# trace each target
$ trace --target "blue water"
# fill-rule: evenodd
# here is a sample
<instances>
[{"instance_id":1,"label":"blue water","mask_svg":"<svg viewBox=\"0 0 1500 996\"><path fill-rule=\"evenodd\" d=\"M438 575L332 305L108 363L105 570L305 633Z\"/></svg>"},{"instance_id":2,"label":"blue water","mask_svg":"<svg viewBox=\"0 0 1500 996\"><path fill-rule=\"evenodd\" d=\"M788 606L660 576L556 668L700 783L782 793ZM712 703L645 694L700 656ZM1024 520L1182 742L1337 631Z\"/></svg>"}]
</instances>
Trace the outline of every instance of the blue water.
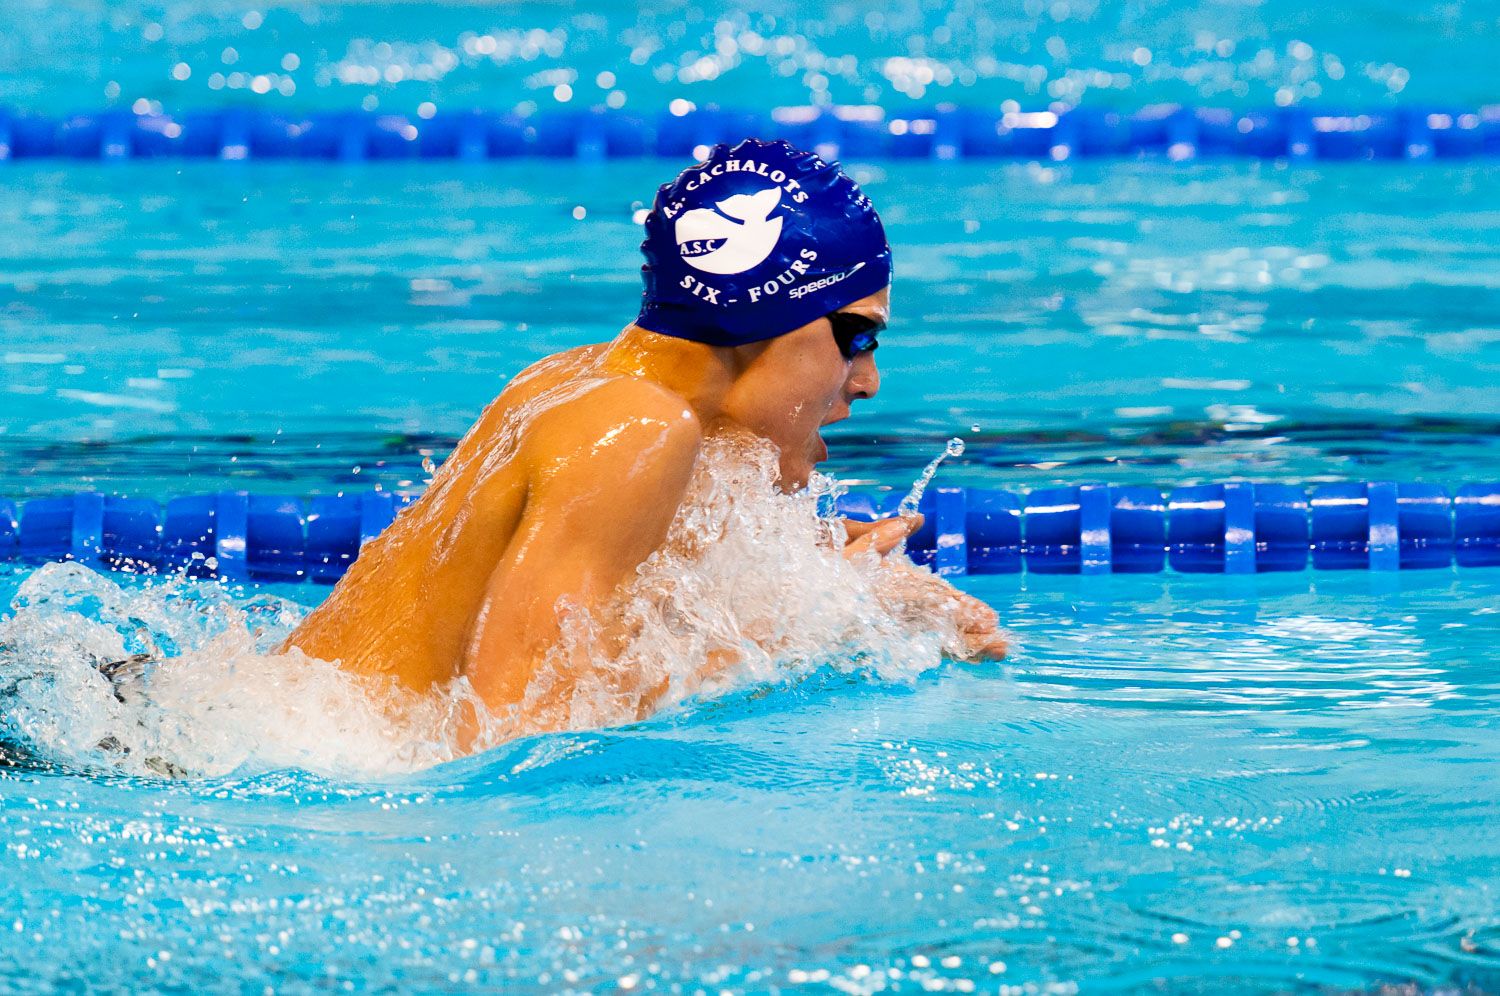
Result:
<instances>
[{"instance_id":1,"label":"blue water","mask_svg":"<svg viewBox=\"0 0 1500 996\"><path fill-rule=\"evenodd\" d=\"M1396 985L1500 991L1500 669L1500 573L1479 569L1375 575L964 578L1017 636L1005 666L946 665L893 681L834 669L740 690L619 728L536 737L428 770L377 776L249 759L232 773L172 781L56 765L0 769L0 989L670 990L1336 992ZM1235 164L850 164L887 219L897 266L893 328L881 340L882 393L832 434L830 472L860 488L903 490L952 435L968 442L938 482L1023 488L1088 480L1169 485L1218 480L1495 480L1500 468L1500 168L1486 164ZM485 402L531 359L618 331L639 301L636 213L677 164L49 164L0 167L0 498L93 489L157 497L229 487L304 495L379 486L415 490ZM704 16L691 7L593 12L551 5L20 2L0 10L0 103L47 111L157 100L175 107L255 102L273 107L472 105L595 104L617 89L637 111L678 99L723 103L1022 101L1476 105L1494 101L1495 17L1486 4L1359 2L1320 12L1246 3L943 5L764 5ZM9 604L33 568L0 564L0 604ZM306 585L260 591L312 605L325 591ZM712 53L714 79L681 76ZM209 633L196 608L173 618ZM383 83L339 82L373 67Z\"/></svg>"},{"instance_id":2,"label":"blue water","mask_svg":"<svg viewBox=\"0 0 1500 996\"><path fill-rule=\"evenodd\" d=\"M944 472L949 483L1028 487L1057 482L1191 483L1240 475L1265 480L1493 478L1500 413L1500 170L1492 165L1355 164L1297 168L1240 164L856 165L886 219L896 256L893 325L878 354L884 376L880 396L836 430L831 469L852 480L903 487L948 437L961 432L973 445ZM611 338L639 307L639 230L631 218L673 166L637 160L594 167L540 163L382 166L135 164L103 169L12 163L0 188L0 496L66 493L84 486L146 495L229 486L301 493L420 481L423 454L443 454L478 411L524 364L563 347Z\"/></svg>"},{"instance_id":3,"label":"blue water","mask_svg":"<svg viewBox=\"0 0 1500 996\"><path fill-rule=\"evenodd\" d=\"M423 101L528 109L566 102L573 107L603 103L618 92L629 109L655 111L676 97L707 105L878 104L893 108L934 104L1067 101L1131 107L1162 101L1241 107L1304 102L1372 106L1398 102L1471 108L1496 101L1492 62L1500 30L1491 4L1480 0L1409 2L1351 0L1332 9L1224 0L1143 0L1122 5L1089 0L1023 0L1003 6L968 0L860 4L831 0L795 4L774 0L710 7L684 2L584 4L369 1L365 2L129 0L59 4L45 0L11 0L0 13L0 100L35 110L151 100L177 105L366 106L409 113Z\"/></svg>"},{"instance_id":4,"label":"blue water","mask_svg":"<svg viewBox=\"0 0 1500 996\"><path fill-rule=\"evenodd\" d=\"M1500 917L1494 844L1500 683L1493 664L1500 576L1478 573L1148 579L980 578L965 586L1001 607L1022 648L1006 667L951 665L906 684L822 673L798 684L749 691L618 729L535 738L418 774L370 782L277 771L177 782L0 771L6 922L0 924L0 977L11 991L95 981L123 987L442 989L458 984L528 990L705 989L903 989L1031 984L1098 991L1344 991L1384 983L1500 985Z\"/></svg>"}]
</instances>

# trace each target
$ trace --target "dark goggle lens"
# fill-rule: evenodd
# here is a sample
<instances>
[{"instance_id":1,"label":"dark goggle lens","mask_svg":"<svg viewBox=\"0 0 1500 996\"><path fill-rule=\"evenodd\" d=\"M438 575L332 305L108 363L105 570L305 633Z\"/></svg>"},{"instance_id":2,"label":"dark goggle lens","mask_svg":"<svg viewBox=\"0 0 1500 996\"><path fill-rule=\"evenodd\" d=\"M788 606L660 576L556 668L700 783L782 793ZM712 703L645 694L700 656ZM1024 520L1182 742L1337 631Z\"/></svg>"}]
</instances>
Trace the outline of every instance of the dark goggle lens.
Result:
<instances>
[{"instance_id":1,"label":"dark goggle lens","mask_svg":"<svg viewBox=\"0 0 1500 996\"><path fill-rule=\"evenodd\" d=\"M846 360L852 360L860 353L874 350L878 346L877 335L880 325L866 316L845 312L835 312L827 315L836 343Z\"/></svg>"}]
</instances>

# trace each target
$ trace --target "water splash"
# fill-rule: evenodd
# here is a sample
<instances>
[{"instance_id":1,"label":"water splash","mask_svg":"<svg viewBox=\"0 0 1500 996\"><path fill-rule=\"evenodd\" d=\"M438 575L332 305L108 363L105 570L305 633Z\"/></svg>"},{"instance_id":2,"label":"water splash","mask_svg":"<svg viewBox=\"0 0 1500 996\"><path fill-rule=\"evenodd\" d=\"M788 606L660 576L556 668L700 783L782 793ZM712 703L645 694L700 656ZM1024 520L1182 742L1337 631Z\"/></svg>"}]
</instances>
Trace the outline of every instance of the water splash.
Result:
<instances>
[{"instance_id":1,"label":"water splash","mask_svg":"<svg viewBox=\"0 0 1500 996\"><path fill-rule=\"evenodd\" d=\"M916 514L926 490L941 464L946 458L960 456L964 452L965 444L961 438L955 436L948 441L943 451L931 461L915 481L911 490L898 506L898 514L903 517Z\"/></svg>"},{"instance_id":2,"label":"water splash","mask_svg":"<svg viewBox=\"0 0 1500 996\"><path fill-rule=\"evenodd\" d=\"M631 718L692 696L717 695L734 687L799 678L825 667L871 673L883 679L908 679L962 648L953 619L929 610L912 611L897 593L900 581L876 559L844 558L842 522L818 516L819 499L835 485L818 474L805 491L787 495L776 490L777 458L772 449L751 439L726 437L706 443L704 460L663 548L646 561L613 610L626 621L619 647L584 613L566 619L563 638L529 688L523 711L552 728L596 726ZM927 573L897 554L901 568ZM580 659L596 665L579 669Z\"/></svg>"},{"instance_id":3,"label":"water splash","mask_svg":"<svg viewBox=\"0 0 1500 996\"><path fill-rule=\"evenodd\" d=\"M74 562L44 565L26 578L12 603L14 617L0 620L0 735L40 759L76 768L159 774L179 769L202 774L226 773L246 765L266 769L291 767L370 774L428 766L451 757L453 752L428 732L442 727L447 702L402 694L299 653L277 654L270 652L303 616L302 606L264 593L238 597L217 583L183 578L149 581L99 573Z\"/></svg>"},{"instance_id":4,"label":"water splash","mask_svg":"<svg viewBox=\"0 0 1500 996\"><path fill-rule=\"evenodd\" d=\"M19 743L35 756L71 767L153 773L179 769L196 774L293 767L337 775L378 775L422 768L529 733L593 728L636 721L682 701L751 686L795 681L826 667L891 680L910 679L963 647L953 617L928 605L917 610L895 592L916 568L901 555L845 558L842 520L819 516L819 502L834 486L819 475L806 491L785 495L775 487L778 465L775 449L751 437L709 439L666 543L616 595L605 616L562 605L563 637L544 660L519 708L487 718L476 744L461 733L479 703L465 678L421 697L298 653L272 653L305 613L301 606L263 593L238 597L216 583L178 579L150 582L101 574L77 564L48 564L27 577L0 628L0 740ZM125 684L112 683L99 666L138 654L153 657Z\"/></svg>"}]
</instances>

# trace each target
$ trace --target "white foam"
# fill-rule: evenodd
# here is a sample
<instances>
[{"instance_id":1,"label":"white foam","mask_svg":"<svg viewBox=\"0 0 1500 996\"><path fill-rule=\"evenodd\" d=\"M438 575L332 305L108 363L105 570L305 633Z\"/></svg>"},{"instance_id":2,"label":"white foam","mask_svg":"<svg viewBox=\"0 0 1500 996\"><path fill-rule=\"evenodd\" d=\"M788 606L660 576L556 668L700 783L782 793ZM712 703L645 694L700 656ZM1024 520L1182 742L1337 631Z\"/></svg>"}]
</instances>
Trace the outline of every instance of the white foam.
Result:
<instances>
[{"instance_id":1,"label":"white foam","mask_svg":"<svg viewBox=\"0 0 1500 996\"><path fill-rule=\"evenodd\" d=\"M433 729L437 704L400 696L298 653L269 654L303 614L299 606L263 594L237 600L216 583L178 578L140 586L75 564L49 564L27 577L13 603L14 617L0 621L0 728L46 759L77 767L105 766L139 774L161 771L160 759L196 774L219 774L247 766L264 769L288 767L370 774L429 765L453 756L444 744L431 742L416 732ZM141 652L166 652L136 680L121 684L122 702L95 665Z\"/></svg>"},{"instance_id":2,"label":"white foam","mask_svg":"<svg viewBox=\"0 0 1500 996\"><path fill-rule=\"evenodd\" d=\"M577 728L632 720L647 707L675 703L690 695L715 694L744 684L792 679L825 666L848 670L868 670L885 679L909 678L941 662L944 650L960 647L951 618L941 615L916 616L891 597L877 558L845 560L842 524L818 515L820 500L832 494L832 482L817 475L806 492L789 495L775 490L776 452L753 439L724 437L708 442L698 472L662 550L646 562L620 602L627 635L613 640L583 613L565 620L564 637L530 686L526 712L544 724ZM705 664L717 658L727 662L721 671ZM578 661L594 662L581 670Z\"/></svg>"},{"instance_id":3,"label":"white foam","mask_svg":"<svg viewBox=\"0 0 1500 996\"><path fill-rule=\"evenodd\" d=\"M43 566L26 579L0 629L0 730L49 759L76 766L108 765L140 773L161 769L157 757L198 775L292 766L330 774L377 775L430 766L460 754L460 720L475 701L465 679L430 697L402 694L298 653L270 654L304 613L298 605L263 594L234 598L216 583L176 579L140 585L69 563ZM960 647L953 621L944 611L912 611L891 595L878 559L845 560L842 524L818 515L833 486L821 476L802 494L776 491L777 455L752 437L709 440L664 548L646 562L605 614L564 609L564 636L540 667L521 708L485 722L477 748L541 730L582 729L631 722L694 695L712 695L749 684L795 680L821 667L869 671L883 679L907 679L941 662L945 650ZM142 651L168 654L119 700L95 665ZM107 737L129 752L99 748ZM602 625L617 612L622 625Z\"/></svg>"}]
</instances>

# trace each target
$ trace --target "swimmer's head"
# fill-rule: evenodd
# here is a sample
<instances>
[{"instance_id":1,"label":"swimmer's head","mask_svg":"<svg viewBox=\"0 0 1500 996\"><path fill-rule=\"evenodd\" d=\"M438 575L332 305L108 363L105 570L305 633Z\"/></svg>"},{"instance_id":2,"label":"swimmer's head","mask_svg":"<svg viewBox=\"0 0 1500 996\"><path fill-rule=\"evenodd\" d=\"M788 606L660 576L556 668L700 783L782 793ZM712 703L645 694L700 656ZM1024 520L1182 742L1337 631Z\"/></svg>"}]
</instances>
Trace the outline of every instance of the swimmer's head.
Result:
<instances>
[{"instance_id":1,"label":"swimmer's head","mask_svg":"<svg viewBox=\"0 0 1500 996\"><path fill-rule=\"evenodd\" d=\"M715 145L705 160L690 167L659 189L645 223L643 307L635 324L646 330L716 346L740 346L786 334L888 286L891 276L890 249L881 223L869 200L840 168L783 141L746 140L735 146Z\"/></svg>"}]
</instances>

